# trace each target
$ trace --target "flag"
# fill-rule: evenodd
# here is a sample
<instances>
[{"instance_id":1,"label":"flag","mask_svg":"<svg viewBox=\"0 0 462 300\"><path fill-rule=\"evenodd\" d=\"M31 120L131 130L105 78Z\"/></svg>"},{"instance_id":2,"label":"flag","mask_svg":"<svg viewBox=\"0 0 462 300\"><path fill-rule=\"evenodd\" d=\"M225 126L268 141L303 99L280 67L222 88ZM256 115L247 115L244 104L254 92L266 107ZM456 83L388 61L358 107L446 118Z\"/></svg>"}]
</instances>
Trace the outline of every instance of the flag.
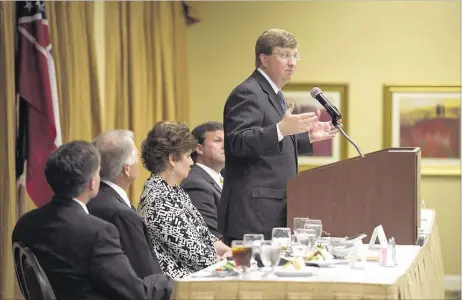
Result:
<instances>
[{"instance_id":1,"label":"flag","mask_svg":"<svg viewBox=\"0 0 462 300\"><path fill-rule=\"evenodd\" d=\"M61 134L54 62L51 51L51 45L47 19L45 13L45 1L16 1L17 20L16 79L16 91L18 104L17 117L18 130L16 141L16 177L18 178L25 172L27 193L38 208L50 200L53 193L46 181L44 174L45 161L49 154L61 144ZM23 168L26 161L26 169Z\"/></svg>"}]
</instances>

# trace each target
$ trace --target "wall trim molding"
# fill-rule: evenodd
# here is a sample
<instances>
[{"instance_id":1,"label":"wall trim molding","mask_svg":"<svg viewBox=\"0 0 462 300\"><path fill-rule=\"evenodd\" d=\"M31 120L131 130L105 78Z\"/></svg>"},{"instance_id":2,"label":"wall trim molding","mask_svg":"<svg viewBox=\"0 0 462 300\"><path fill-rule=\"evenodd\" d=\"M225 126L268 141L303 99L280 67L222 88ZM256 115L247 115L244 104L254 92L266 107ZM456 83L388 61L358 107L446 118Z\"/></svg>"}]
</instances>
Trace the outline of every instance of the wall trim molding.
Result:
<instances>
[{"instance_id":1,"label":"wall trim molding","mask_svg":"<svg viewBox=\"0 0 462 300\"><path fill-rule=\"evenodd\" d=\"M461 275L445 275L444 278L444 286L446 291L461 291Z\"/></svg>"}]
</instances>

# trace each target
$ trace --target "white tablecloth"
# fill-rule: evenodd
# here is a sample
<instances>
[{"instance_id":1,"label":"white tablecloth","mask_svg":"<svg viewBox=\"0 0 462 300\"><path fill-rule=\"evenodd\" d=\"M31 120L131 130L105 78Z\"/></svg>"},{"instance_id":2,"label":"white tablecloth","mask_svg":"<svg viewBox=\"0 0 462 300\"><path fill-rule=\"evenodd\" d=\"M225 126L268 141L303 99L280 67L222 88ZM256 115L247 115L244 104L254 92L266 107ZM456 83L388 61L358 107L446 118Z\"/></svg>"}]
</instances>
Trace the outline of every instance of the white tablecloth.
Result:
<instances>
[{"instance_id":1,"label":"white tablecloth","mask_svg":"<svg viewBox=\"0 0 462 300\"><path fill-rule=\"evenodd\" d=\"M284 281L307 282L326 282L349 283L386 284L394 284L400 276L402 276L411 265L420 249L420 246L405 246L397 245L397 261L398 265L393 267L381 267L378 261L367 261L364 269L353 269L348 262L340 264L335 264L325 268L311 267L307 267L310 271L314 271L316 275L305 277L279 277L272 274L268 276L266 270L262 271L252 270L247 273L245 280L252 281ZM225 281L240 280L238 276L230 277L211 277L210 272L224 263L221 262L217 264L190 276L177 280L182 282L195 281ZM367 249L367 244L362 246Z\"/></svg>"},{"instance_id":2,"label":"white tablecloth","mask_svg":"<svg viewBox=\"0 0 462 300\"><path fill-rule=\"evenodd\" d=\"M260 299L264 300L281 299L299 300L312 299L444 299L444 287L443 280L444 274L438 228L435 220L430 218L429 226L421 226L429 234L422 247L416 246L397 246L397 259L398 265L394 267L381 267L378 262L368 262L364 270L353 269L348 265L336 265L326 268L316 268L316 275L312 276L292 278L271 276L265 277L263 272L250 272L248 277L244 280L234 277L201 277L207 270L192 275L185 278L176 280L172 300L193 299L224 299L229 300ZM215 265L207 269L212 270L219 265Z\"/></svg>"}]
</instances>

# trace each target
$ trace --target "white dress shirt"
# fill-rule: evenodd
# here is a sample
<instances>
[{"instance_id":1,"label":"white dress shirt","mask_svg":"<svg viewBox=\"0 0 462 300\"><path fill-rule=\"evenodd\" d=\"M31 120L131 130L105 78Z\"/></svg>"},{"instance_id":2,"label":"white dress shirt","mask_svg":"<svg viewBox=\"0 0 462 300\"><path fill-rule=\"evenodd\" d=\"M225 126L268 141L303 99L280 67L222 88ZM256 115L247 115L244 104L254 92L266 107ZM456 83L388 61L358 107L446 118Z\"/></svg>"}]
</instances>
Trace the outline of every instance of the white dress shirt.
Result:
<instances>
[{"instance_id":1,"label":"white dress shirt","mask_svg":"<svg viewBox=\"0 0 462 300\"><path fill-rule=\"evenodd\" d=\"M72 200L73 200L79 204L81 207L82 205L82 207L87 214L89 214L89 212L85 204L81 201L75 198L72 198Z\"/></svg>"},{"instance_id":2,"label":"white dress shirt","mask_svg":"<svg viewBox=\"0 0 462 300\"><path fill-rule=\"evenodd\" d=\"M117 193L124 201L128 206L128 207L132 208L132 206L128 198L126 191L119 186L118 185L106 180L101 180L115 190Z\"/></svg>"},{"instance_id":3,"label":"white dress shirt","mask_svg":"<svg viewBox=\"0 0 462 300\"><path fill-rule=\"evenodd\" d=\"M258 68L257 69L267 80L269 82L275 93L277 95L280 90L278 87L270 78L262 69ZM276 124L278 140L280 142L283 138L282 134L281 133L279 128L279 124Z\"/></svg>"},{"instance_id":4,"label":"white dress shirt","mask_svg":"<svg viewBox=\"0 0 462 300\"><path fill-rule=\"evenodd\" d=\"M222 190L223 186L223 183L222 185L223 179L223 178L220 173L219 173L207 166L200 163L196 163L196 164L209 174Z\"/></svg>"}]
</instances>

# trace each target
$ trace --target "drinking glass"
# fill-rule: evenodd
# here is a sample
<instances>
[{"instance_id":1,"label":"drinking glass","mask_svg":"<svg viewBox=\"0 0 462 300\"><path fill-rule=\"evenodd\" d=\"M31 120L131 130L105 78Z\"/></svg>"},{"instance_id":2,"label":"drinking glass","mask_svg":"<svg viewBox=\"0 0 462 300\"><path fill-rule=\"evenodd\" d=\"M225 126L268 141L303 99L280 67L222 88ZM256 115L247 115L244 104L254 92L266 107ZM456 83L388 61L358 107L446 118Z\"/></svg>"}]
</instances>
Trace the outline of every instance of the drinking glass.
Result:
<instances>
[{"instance_id":1,"label":"drinking glass","mask_svg":"<svg viewBox=\"0 0 462 300\"><path fill-rule=\"evenodd\" d=\"M261 241L265 240L264 239L264 235L262 234L245 234L244 233L243 240L252 244L252 253L251 264L252 268L257 267L257 262L256 260L260 254Z\"/></svg>"},{"instance_id":2,"label":"drinking glass","mask_svg":"<svg viewBox=\"0 0 462 300\"><path fill-rule=\"evenodd\" d=\"M293 223L293 230L296 235L296 231L301 228L303 229L305 225L307 220L309 220L309 218L301 217L295 217Z\"/></svg>"},{"instance_id":3,"label":"drinking glass","mask_svg":"<svg viewBox=\"0 0 462 300\"><path fill-rule=\"evenodd\" d=\"M281 250L286 251L288 248L291 242L291 229L289 228L277 227L272 229L272 241L279 243Z\"/></svg>"},{"instance_id":4,"label":"drinking glass","mask_svg":"<svg viewBox=\"0 0 462 300\"><path fill-rule=\"evenodd\" d=\"M281 246L278 242L265 240L261 242L260 256L262 261L262 262L265 267L271 267L271 269L270 273L273 273L275 269L278 265L280 260L281 252Z\"/></svg>"},{"instance_id":5,"label":"drinking glass","mask_svg":"<svg viewBox=\"0 0 462 300\"><path fill-rule=\"evenodd\" d=\"M240 274L242 279L246 273L248 267L249 268L250 267L250 263L252 256L252 243L248 241L238 240L234 240L231 245L232 255L233 255L233 259L238 269L241 270Z\"/></svg>"},{"instance_id":6,"label":"drinking glass","mask_svg":"<svg viewBox=\"0 0 462 300\"><path fill-rule=\"evenodd\" d=\"M297 244L292 246L292 248L294 251L294 256L301 256L303 257L307 255L307 252L311 251L316 241L317 237L317 232L313 229L298 229L296 234Z\"/></svg>"},{"instance_id":7,"label":"drinking glass","mask_svg":"<svg viewBox=\"0 0 462 300\"><path fill-rule=\"evenodd\" d=\"M316 230L317 234L317 238L318 240L321 236L322 232L322 221L320 220L310 219L305 222L305 229L312 229Z\"/></svg>"}]
</instances>

